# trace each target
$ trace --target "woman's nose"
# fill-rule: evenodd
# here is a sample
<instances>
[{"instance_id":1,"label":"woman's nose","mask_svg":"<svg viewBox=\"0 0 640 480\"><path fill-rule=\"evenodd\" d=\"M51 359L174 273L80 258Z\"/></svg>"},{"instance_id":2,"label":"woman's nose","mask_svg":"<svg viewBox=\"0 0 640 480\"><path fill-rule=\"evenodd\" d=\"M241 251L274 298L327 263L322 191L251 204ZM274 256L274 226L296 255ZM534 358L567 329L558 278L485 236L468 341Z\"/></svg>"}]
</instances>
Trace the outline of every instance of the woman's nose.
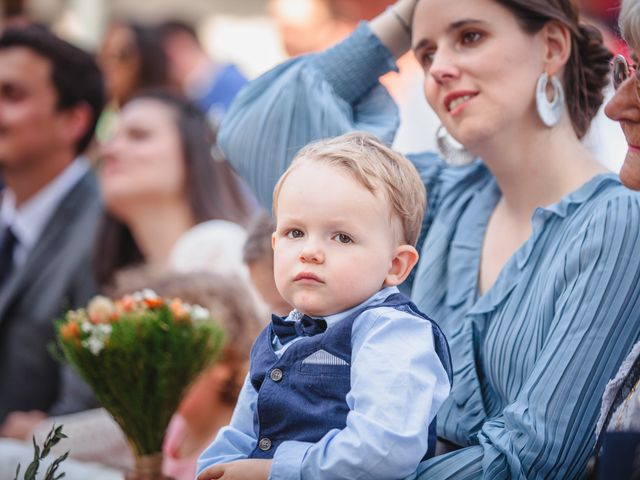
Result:
<instances>
[{"instance_id":1,"label":"woman's nose","mask_svg":"<svg viewBox=\"0 0 640 480\"><path fill-rule=\"evenodd\" d=\"M634 74L619 85L614 95L609 101L605 107L605 114L614 121L640 121L640 102L638 94L638 81Z\"/></svg>"},{"instance_id":2,"label":"woman's nose","mask_svg":"<svg viewBox=\"0 0 640 480\"><path fill-rule=\"evenodd\" d=\"M454 59L450 52L443 49L440 49L434 53L432 63L429 69L429 75L439 84L443 84L450 80L459 77L459 70L454 61Z\"/></svg>"}]
</instances>

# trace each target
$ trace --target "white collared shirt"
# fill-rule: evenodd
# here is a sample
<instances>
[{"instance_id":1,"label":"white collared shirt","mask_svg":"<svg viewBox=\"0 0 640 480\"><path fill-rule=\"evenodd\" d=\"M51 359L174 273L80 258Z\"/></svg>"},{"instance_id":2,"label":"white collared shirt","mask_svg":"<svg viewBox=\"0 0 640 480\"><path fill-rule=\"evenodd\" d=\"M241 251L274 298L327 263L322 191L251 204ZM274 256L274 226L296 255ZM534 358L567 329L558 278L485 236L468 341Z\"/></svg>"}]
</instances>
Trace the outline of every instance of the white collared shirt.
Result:
<instances>
[{"instance_id":1,"label":"white collared shirt","mask_svg":"<svg viewBox=\"0 0 640 480\"><path fill-rule=\"evenodd\" d=\"M10 226L18 242L15 249L13 258L15 268L23 265L31 251L37 242L43 230L62 200L85 174L90 168L88 160L82 156L77 158L56 177L43 188L16 209L16 201L14 192L7 186L0 194L2 198L0 205L0 230Z\"/></svg>"}]
</instances>

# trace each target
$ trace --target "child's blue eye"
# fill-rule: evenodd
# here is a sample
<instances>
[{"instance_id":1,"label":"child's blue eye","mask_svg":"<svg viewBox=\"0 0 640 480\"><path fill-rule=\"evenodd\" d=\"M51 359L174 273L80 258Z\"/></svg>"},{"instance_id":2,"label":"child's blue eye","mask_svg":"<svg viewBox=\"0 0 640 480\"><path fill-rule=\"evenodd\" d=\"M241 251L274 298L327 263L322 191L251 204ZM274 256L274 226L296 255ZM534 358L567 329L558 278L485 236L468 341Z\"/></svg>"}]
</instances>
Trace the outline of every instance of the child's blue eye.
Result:
<instances>
[{"instance_id":1,"label":"child's blue eye","mask_svg":"<svg viewBox=\"0 0 640 480\"><path fill-rule=\"evenodd\" d=\"M287 237L293 239L301 238L305 235L304 234L301 230L295 229L288 231L287 233Z\"/></svg>"},{"instance_id":2,"label":"child's blue eye","mask_svg":"<svg viewBox=\"0 0 640 480\"><path fill-rule=\"evenodd\" d=\"M346 244L353 243L353 240L347 235L342 233L338 233L337 235L336 233L335 239L340 243Z\"/></svg>"}]
</instances>

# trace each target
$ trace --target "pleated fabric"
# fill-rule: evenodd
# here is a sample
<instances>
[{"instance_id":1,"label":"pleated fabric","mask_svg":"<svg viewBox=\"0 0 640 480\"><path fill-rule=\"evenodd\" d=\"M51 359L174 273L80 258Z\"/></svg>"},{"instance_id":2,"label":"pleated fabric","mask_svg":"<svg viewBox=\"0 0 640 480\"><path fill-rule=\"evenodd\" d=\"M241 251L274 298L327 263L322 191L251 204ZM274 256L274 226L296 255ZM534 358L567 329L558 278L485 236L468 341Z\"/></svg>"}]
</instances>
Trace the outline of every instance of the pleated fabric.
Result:
<instances>
[{"instance_id":1,"label":"pleated fabric","mask_svg":"<svg viewBox=\"0 0 640 480\"><path fill-rule=\"evenodd\" d=\"M438 435L464 448L422 463L413 478L437 479L580 478L595 443L594 431L604 387L640 335L640 195L624 188L613 174L599 175L552 206L538 208L532 217L532 235L507 262L490 291L478 296L478 275L482 244L487 222L501 194L493 177L480 160L465 168L448 168L435 154L410 155L427 188L428 206L420 239L421 262L411 280L413 302L441 325L450 343L455 378L451 394L438 415ZM222 125L220 139L224 152L257 193L262 203L269 209L274 184L297 151L309 141L357 130L368 130L390 143L397 126L397 108L376 79L396 66L391 55L364 23L348 40L326 52L293 60L260 77L241 92Z\"/></svg>"}]
</instances>

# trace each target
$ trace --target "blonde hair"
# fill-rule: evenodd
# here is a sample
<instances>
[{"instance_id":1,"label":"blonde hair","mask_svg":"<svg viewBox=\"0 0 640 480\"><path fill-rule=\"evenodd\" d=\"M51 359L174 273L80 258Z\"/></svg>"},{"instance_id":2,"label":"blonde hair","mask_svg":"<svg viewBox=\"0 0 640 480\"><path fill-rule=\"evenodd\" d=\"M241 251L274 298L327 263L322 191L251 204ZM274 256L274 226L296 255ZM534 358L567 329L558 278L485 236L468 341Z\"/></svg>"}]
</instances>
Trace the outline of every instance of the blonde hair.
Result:
<instances>
[{"instance_id":1,"label":"blonde hair","mask_svg":"<svg viewBox=\"0 0 640 480\"><path fill-rule=\"evenodd\" d=\"M401 221L404 240L407 244L415 245L417 242L426 207L426 192L419 175L413 164L402 155L392 150L371 134L360 132L353 132L341 136L312 143L300 150L289 167L279 179L273 192L273 211L275 217L279 194L288 175L298 166L309 161L321 162L344 169L366 188L375 195L379 190L391 205L391 210Z\"/></svg>"},{"instance_id":2,"label":"blonde hair","mask_svg":"<svg viewBox=\"0 0 640 480\"><path fill-rule=\"evenodd\" d=\"M618 22L621 35L630 46L634 49L640 48L640 0L623 0L621 6Z\"/></svg>"}]
</instances>

